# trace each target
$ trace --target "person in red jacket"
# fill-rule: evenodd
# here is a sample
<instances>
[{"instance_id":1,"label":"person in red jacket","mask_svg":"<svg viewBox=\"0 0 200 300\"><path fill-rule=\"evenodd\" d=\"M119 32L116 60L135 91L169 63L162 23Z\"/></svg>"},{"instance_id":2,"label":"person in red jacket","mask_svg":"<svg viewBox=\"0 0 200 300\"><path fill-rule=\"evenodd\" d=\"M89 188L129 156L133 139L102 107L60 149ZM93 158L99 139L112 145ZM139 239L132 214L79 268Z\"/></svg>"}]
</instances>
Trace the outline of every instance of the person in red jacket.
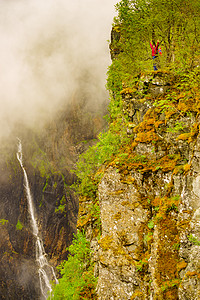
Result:
<instances>
[{"instance_id":1,"label":"person in red jacket","mask_svg":"<svg viewBox=\"0 0 200 300\"><path fill-rule=\"evenodd\" d=\"M157 56L156 57L159 45L159 41L157 41L157 45L153 44L155 43L150 42L150 46L152 50L152 54L153 64L154 71L157 71L158 70L156 66L155 60Z\"/></svg>"}]
</instances>

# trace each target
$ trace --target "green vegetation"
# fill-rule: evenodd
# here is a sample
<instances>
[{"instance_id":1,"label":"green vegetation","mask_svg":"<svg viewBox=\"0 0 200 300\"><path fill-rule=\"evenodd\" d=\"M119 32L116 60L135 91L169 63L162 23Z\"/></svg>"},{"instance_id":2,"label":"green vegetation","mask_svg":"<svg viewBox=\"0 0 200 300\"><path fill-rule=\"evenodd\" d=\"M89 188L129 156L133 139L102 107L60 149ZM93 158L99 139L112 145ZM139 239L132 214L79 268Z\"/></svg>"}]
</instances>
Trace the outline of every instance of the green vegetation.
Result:
<instances>
[{"instance_id":1,"label":"green vegetation","mask_svg":"<svg viewBox=\"0 0 200 300\"><path fill-rule=\"evenodd\" d=\"M161 285L161 290L164 291L165 291L174 287L178 287L181 282L179 279L175 279L171 280L164 282L162 286Z\"/></svg>"},{"instance_id":2,"label":"green vegetation","mask_svg":"<svg viewBox=\"0 0 200 300\"><path fill-rule=\"evenodd\" d=\"M90 299L97 299L95 295L95 291L97 280L94 276L93 273L94 266L91 260L91 255L90 244L83 233L78 232L73 241L72 245L68 247L69 255L68 260L63 262L58 268L59 271L62 276L59 280L59 284L54 286L53 291L53 296L51 296L51 299L59 300L63 299L67 300Z\"/></svg>"},{"instance_id":3,"label":"green vegetation","mask_svg":"<svg viewBox=\"0 0 200 300\"><path fill-rule=\"evenodd\" d=\"M154 227L154 221L152 220L150 220L148 224L148 228L151 229L155 228Z\"/></svg>"},{"instance_id":4,"label":"green vegetation","mask_svg":"<svg viewBox=\"0 0 200 300\"><path fill-rule=\"evenodd\" d=\"M109 130L106 132L99 134L97 142L94 146L91 147L79 157L76 169L74 172L78 178L78 182L74 186L80 195L85 196L92 198L96 197L97 184L101 178L102 173L97 171L104 163L108 163L113 157L119 153L121 148L124 143L128 143L129 139L126 133L125 119L124 121L120 115L117 119L116 117L111 124ZM115 117L111 114L111 118Z\"/></svg>"},{"instance_id":5,"label":"green vegetation","mask_svg":"<svg viewBox=\"0 0 200 300\"><path fill-rule=\"evenodd\" d=\"M140 272L144 271L145 267L147 267L148 263L148 258L144 258L144 259L139 261L136 265L136 269L137 273L139 270Z\"/></svg>"},{"instance_id":6,"label":"green vegetation","mask_svg":"<svg viewBox=\"0 0 200 300\"><path fill-rule=\"evenodd\" d=\"M35 150L32 157L32 162L31 162L34 168L38 168L38 169L40 173L41 177L46 177L46 184L44 188L44 191L48 184L48 180L51 174L55 173L54 167L53 167L48 158L46 153L40 148L39 147L36 142L34 144Z\"/></svg>"},{"instance_id":7,"label":"green vegetation","mask_svg":"<svg viewBox=\"0 0 200 300\"><path fill-rule=\"evenodd\" d=\"M200 49L199 44L200 22L200 14L199 10L200 4L200 0L165 0L161 1L157 0L152 0L148 1L142 0L122 0L117 5L118 16L115 18L114 27L120 37L111 48L114 52L118 49L118 63L114 62L115 67L119 68L119 74L126 78L130 75L130 79L132 75L141 72L147 71L152 64L151 59L151 53L149 43L151 40L156 43L157 40L160 40L163 54L160 60L161 67L177 68L177 71L192 69L197 63Z\"/></svg>"},{"instance_id":8,"label":"green vegetation","mask_svg":"<svg viewBox=\"0 0 200 300\"><path fill-rule=\"evenodd\" d=\"M64 194L61 200L60 199L60 204L55 210L56 213L59 212L63 213L67 211L65 211L66 207L66 204L65 206L66 202L66 198Z\"/></svg>"},{"instance_id":9,"label":"green vegetation","mask_svg":"<svg viewBox=\"0 0 200 300\"><path fill-rule=\"evenodd\" d=\"M189 238L189 241L193 243L195 245L200 246L200 242L196 237L191 234L190 234L188 238Z\"/></svg>"},{"instance_id":10,"label":"green vegetation","mask_svg":"<svg viewBox=\"0 0 200 300\"><path fill-rule=\"evenodd\" d=\"M23 225L20 221L19 219L16 225L16 229L18 230L22 230L23 229Z\"/></svg>"},{"instance_id":11,"label":"green vegetation","mask_svg":"<svg viewBox=\"0 0 200 300\"><path fill-rule=\"evenodd\" d=\"M8 220L4 219L0 219L0 225L4 225L8 223Z\"/></svg>"}]
</instances>

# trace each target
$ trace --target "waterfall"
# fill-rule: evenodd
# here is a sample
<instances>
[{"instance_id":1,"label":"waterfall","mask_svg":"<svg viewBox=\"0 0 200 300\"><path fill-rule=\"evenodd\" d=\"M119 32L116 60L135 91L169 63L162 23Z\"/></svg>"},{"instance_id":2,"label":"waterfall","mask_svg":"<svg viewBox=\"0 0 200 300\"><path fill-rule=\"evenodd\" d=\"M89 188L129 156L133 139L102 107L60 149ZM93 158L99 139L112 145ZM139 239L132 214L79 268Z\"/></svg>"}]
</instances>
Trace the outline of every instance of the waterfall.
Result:
<instances>
[{"instance_id":1,"label":"waterfall","mask_svg":"<svg viewBox=\"0 0 200 300\"><path fill-rule=\"evenodd\" d=\"M26 193L28 204L28 209L30 217L32 232L36 240L36 261L38 265L38 270L40 285L41 293L46 300L48 296L51 295L52 290L50 282L50 280L54 280L56 284L58 284L58 280L57 279L53 268L48 262L42 240L39 236L39 231L38 227L34 213L34 207L30 189L29 184L28 177L25 169L23 165L22 145L20 139L18 139L19 143L18 142L18 147L17 158L20 164L24 174L24 185Z\"/></svg>"}]
</instances>

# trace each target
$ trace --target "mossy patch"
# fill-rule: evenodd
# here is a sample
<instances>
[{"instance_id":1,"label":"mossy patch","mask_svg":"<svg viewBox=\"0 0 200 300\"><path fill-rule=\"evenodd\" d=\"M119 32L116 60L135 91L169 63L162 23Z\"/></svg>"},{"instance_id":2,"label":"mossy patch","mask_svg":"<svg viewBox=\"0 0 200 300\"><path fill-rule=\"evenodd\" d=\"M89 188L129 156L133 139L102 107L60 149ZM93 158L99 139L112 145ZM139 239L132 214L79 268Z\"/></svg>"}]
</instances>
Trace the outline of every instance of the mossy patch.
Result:
<instances>
[{"instance_id":1,"label":"mossy patch","mask_svg":"<svg viewBox=\"0 0 200 300\"><path fill-rule=\"evenodd\" d=\"M111 245L113 241L113 237L112 235L108 235L104 237L102 237L100 238L99 243L103 250L105 251L111 248Z\"/></svg>"},{"instance_id":2,"label":"mossy patch","mask_svg":"<svg viewBox=\"0 0 200 300\"><path fill-rule=\"evenodd\" d=\"M193 277L196 276L199 280L200 278L200 273L196 271L188 271L185 275L185 277Z\"/></svg>"},{"instance_id":3,"label":"mossy patch","mask_svg":"<svg viewBox=\"0 0 200 300\"><path fill-rule=\"evenodd\" d=\"M187 267L188 263L183 260L182 260L178 262L177 265L177 271L179 272Z\"/></svg>"},{"instance_id":4,"label":"mossy patch","mask_svg":"<svg viewBox=\"0 0 200 300\"><path fill-rule=\"evenodd\" d=\"M143 294L143 292L141 290L137 289L134 293L131 298L131 300L138 299L142 299L143 300L144 299Z\"/></svg>"},{"instance_id":5,"label":"mossy patch","mask_svg":"<svg viewBox=\"0 0 200 300\"><path fill-rule=\"evenodd\" d=\"M156 279L163 293L163 299L167 299L165 294L167 293L171 295L169 299L178 299L178 287L180 283L178 272L177 264L179 260L179 256L178 251L174 246L173 248L174 243L179 243L179 236L176 224L176 220L166 215L160 222L158 226L159 236L157 255ZM169 288L171 292L166 292Z\"/></svg>"},{"instance_id":6,"label":"mossy patch","mask_svg":"<svg viewBox=\"0 0 200 300\"><path fill-rule=\"evenodd\" d=\"M122 213L120 211L118 212L113 216L114 220L120 220L122 217Z\"/></svg>"}]
</instances>

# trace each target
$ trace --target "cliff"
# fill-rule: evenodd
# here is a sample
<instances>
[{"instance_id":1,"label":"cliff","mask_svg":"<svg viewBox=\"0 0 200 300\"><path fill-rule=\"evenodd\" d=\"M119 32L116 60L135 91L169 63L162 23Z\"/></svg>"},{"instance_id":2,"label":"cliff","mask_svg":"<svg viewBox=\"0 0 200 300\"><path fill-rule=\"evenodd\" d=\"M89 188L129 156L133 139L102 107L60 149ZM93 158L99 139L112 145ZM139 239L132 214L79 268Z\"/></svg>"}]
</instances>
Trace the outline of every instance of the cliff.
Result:
<instances>
[{"instance_id":1,"label":"cliff","mask_svg":"<svg viewBox=\"0 0 200 300\"><path fill-rule=\"evenodd\" d=\"M78 227L86 229L86 235L91 241L91 246L94 252L93 258L96 263L95 272L98 277L97 293L100 299L198 299L199 293L200 268L199 263L200 248L199 215L199 143L199 73L198 69L182 77L165 72L154 72L138 76L135 85L130 88L123 86L121 92L123 118L127 120L124 124L129 141L122 145L118 154L113 156L107 164L99 170L102 176L98 184L98 191L97 195L100 211L101 228L99 237L96 231L95 219L86 213L92 202L87 198L81 199L80 206Z\"/></svg>"},{"instance_id":2,"label":"cliff","mask_svg":"<svg viewBox=\"0 0 200 300\"><path fill-rule=\"evenodd\" d=\"M196 10L197 1L188 2L189 15L186 14L186 3L180 6L177 1L164 1L158 5L156 1L138 1L136 5L131 1L121 1L117 6L118 13L112 30L110 47L112 63L108 71L107 86L110 92L109 127L107 134L100 135L98 145L82 157L78 167L85 173L86 180L80 175L81 182L80 191L78 228L84 232L91 245L91 261L94 265L94 273L98 280L96 291L99 299L120 299L127 300L152 299L156 300L171 299L199 299L200 295L199 287L200 273L199 257L200 253L199 207L199 128L200 124L199 111L199 49L195 22L200 22L199 14ZM149 39L155 40L159 37L162 41L162 56L153 61L150 55ZM188 21L184 31L179 30L186 18ZM88 159L92 154L96 160ZM151 72L152 67L159 70ZM191 12L195 18L189 18ZM81 166L85 160L85 169ZM91 169L91 162L95 165Z\"/></svg>"}]
</instances>

